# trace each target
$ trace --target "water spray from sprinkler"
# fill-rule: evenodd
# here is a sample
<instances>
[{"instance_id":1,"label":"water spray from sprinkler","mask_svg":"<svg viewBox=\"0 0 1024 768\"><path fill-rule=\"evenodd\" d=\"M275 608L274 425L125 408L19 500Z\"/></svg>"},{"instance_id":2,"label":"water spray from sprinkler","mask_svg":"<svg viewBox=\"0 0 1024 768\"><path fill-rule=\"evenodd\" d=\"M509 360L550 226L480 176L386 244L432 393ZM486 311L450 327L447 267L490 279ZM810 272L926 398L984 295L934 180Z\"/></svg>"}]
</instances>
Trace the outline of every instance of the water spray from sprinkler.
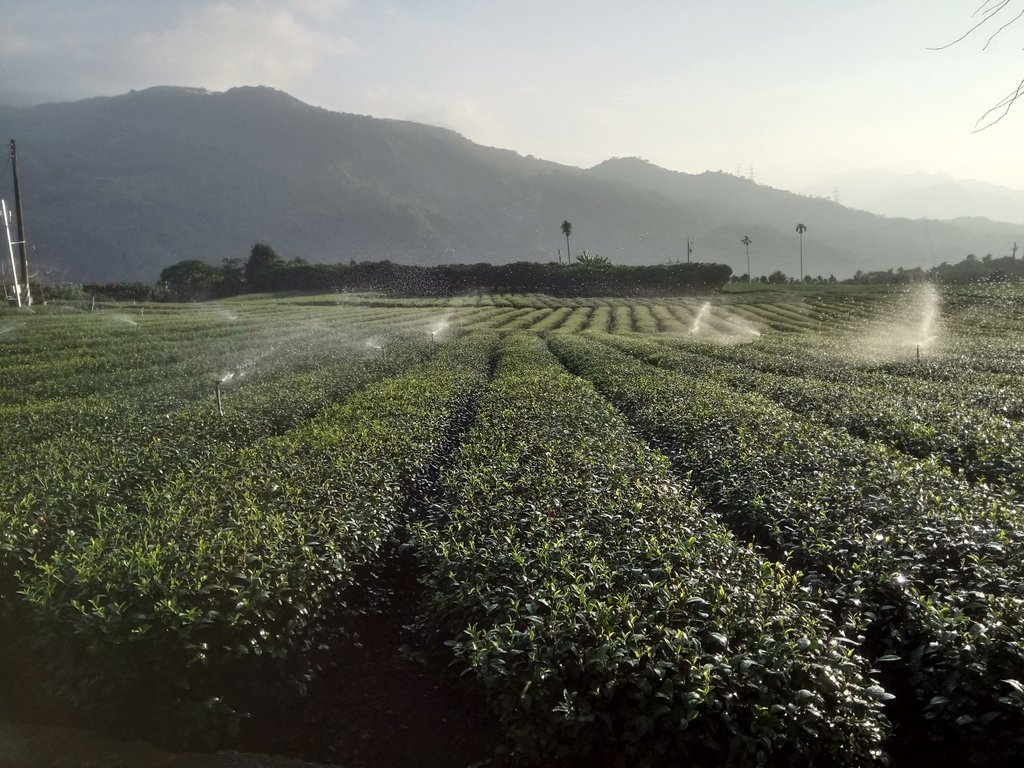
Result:
<instances>
[{"instance_id":1,"label":"water spray from sprinkler","mask_svg":"<svg viewBox=\"0 0 1024 768\"><path fill-rule=\"evenodd\" d=\"M379 351L381 357L381 361L385 363L387 362L386 353L386 346L382 343L379 344L369 339L365 341L365 345L369 348Z\"/></svg>"},{"instance_id":2,"label":"water spray from sprinkler","mask_svg":"<svg viewBox=\"0 0 1024 768\"><path fill-rule=\"evenodd\" d=\"M690 329L690 335L692 336L701 330L701 323L703 319L711 310L711 302L705 302L700 309Z\"/></svg>"},{"instance_id":3,"label":"water spray from sprinkler","mask_svg":"<svg viewBox=\"0 0 1024 768\"><path fill-rule=\"evenodd\" d=\"M920 362L921 351L922 347L927 350L937 339L936 326L938 315L938 308L939 297L933 286L927 286L917 294L921 315L917 335L916 347L917 361Z\"/></svg>"}]
</instances>

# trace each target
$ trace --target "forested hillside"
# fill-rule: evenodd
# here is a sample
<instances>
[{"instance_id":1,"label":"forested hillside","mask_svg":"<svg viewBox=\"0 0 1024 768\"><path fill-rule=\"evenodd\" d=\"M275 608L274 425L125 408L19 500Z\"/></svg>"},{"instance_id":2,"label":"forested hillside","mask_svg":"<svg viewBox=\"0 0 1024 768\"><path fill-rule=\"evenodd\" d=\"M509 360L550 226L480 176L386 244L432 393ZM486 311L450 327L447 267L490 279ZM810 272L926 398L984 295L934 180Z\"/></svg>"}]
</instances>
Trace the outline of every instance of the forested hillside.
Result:
<instances>
[{"instance_id":1,"label":"forested hillside","mask_svg":"<svg viewBox=\"0 0 1024 768\"><path fill-rule=\"evenodd\" d=\"M162 86L116 97L23 108L0 107L0 128L17 139L33 268L44 282L154 280L165 266L191 257L218 264L225 258L244 257L253 241L270 242L285 258L327 263L385 259L412 264L553 261L568 248L558 226L565 219L575 226L569 246L576 254L585 248L622 264L651 264L686 259L689 239L695 260L728 264L737 275L747 272L742 237L751 237L751 268L755 275L800 271L795 224L804 223L805 274L848 277L858 270L924 266L962 259L967 253L1003 255L1020 236L1018 227L981 221L957 224L889 219L849 210L827 200L798 196L723 173L679 174L634 160L617 160L586 171L477 145L450 131L419 124L325 111L268 88L238 88L222 93ZM10 200L7 177L1 195Z\"/></svg>"}]
</instances>

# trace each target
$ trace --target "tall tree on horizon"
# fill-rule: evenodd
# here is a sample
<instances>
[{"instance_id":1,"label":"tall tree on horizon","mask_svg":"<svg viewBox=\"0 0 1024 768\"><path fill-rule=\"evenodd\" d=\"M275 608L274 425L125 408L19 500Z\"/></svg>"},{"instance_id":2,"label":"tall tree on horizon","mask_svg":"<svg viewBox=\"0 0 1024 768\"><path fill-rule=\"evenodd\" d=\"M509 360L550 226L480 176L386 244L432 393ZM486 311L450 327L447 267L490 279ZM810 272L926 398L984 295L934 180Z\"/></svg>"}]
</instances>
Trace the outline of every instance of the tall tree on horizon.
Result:
<instances>
[{"instance_id":1,"label":"tall tree on horizon","mask_svg":"<svg viewBox=\"0 0 1024 768\"><path fill-rule=\"evenodd\" d=\"M800 282L803 283L803 263L802 244L803 234L807 231L807 227L802 223L798 223L796 227L796 232L798 233L800 241Z\"/></svg>"},{"instance_id":2,"label":"tall tree on horizon","mask_svg":"<svg viewBox=\"0 0 1024 768\"><path fill-rule=\"evenodd\" d=\"M251 286L257 281L259 277L281 261L280 257L270 245L262 242L258 242L252 246L249 258L244 267L244 273L247 283Z\"/></svg>"},{"instance_id":3,"label":"tall tree on horizon","mask_svg":"<svg viewBox=\"0 0 1024 768\"><path fill-rule=\"evenodd\" d=\"M752 242L748 235L745 235L741 241L741 243L745 246L746 250L747 264L747 282L750 283L752 278L750 264L749 247Z\"/></svg>"},{"instance_id":4,"label":"tall tree on horizon","mask_svg":"<svg viewBox=\"0 0 1024 768\"><path fill-rule=\"evenodd\" d=\"M572 232L572 224L568 220L564 220L561 225L561 232L565 235L567 243L567 263L571 265L571 251L569 245L569 239Z\"/></svg>"}]
</instances>

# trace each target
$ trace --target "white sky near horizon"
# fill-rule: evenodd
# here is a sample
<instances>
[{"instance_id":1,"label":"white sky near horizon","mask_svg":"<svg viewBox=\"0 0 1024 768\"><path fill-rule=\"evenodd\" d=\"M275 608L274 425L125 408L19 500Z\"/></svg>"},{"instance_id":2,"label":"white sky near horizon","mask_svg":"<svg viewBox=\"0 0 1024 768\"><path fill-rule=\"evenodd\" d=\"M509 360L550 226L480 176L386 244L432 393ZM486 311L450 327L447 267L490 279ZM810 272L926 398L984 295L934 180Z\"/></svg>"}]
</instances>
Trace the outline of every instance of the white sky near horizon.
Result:
<instances>
[{"instance_id":1,"label":"white sky near horizon","mask_svg":"<svg viewBox=\"0 0 1024 768\"><path fill-rule=\"evenodd\" d=\"M901 173L924 170L1024 189L1024 157L1016 143L1024 124L1024 99L999 125L972 134L976 119L1024 79L1024 18L983 47L990 34L983 28L949 50L932 51L970 29L982 0L717 0L633 0L629 3L600 0L135 0L0 0L0 101L23 104L118 94L157 85L195 86L220 91L239 85L267 85L331 110L418 121L452 128L473 141L586 168L614 156L639 156L672 170L754 172L757 182L796 190L845 171L878 167ZM1007 21L1024 9L1024 0L1013 0L1003 14Z\"/></svg>"}]
</instances>

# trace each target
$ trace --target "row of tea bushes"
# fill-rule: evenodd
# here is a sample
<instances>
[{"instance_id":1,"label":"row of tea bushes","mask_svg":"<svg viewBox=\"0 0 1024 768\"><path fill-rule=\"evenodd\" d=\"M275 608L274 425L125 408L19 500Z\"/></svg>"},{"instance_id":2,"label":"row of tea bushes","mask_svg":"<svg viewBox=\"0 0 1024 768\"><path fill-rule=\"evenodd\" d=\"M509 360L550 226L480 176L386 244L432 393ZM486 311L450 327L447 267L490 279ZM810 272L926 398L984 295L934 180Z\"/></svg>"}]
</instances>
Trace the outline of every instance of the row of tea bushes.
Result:
<instances>
[{"instance_id":1,"label":"row of tea bushes","mask_svg":"<svg viewBox=\"0 0 1024 768\"><path fill-rule=\"evenodd\" d=\"M956 408L985 409L996 415L1018 421L1024 419L1024 375L986 371L983 361L975 369L964 369L960 357L943 353L917 361L874 363L850 355L850 347L856 348L857 335L820 338L806 334L782 339L773 338L770 344L750 344L734 346L701 345L691 348L703 355L734 364L745 370L753 370L839 384L848 384L881 389L891 396L906 397ZM977 351L977 345L965 340L963 344L972 344L972 351Z\"/></svg>"},{"instance_id":2,"label":"row of tea bushes","mask_svg":"<svg viewBox=\"0 0 1024 768\"><path fill-rule=\"evenodd\" d=\"M507 338L496 375L452 469L442 476L450 511L418 527L432 600L428 614L434 625L447 629L456 658L484 684L520 759L584 761L588 764L645 765L707 764L866 765L878 759L887 726L879 711L884 694L846 644L837 639L823 611L806 597L785 567L765 560L735 540L673 476L666 460L635 437L623 419L587 382L565 373L536 335Z\"/></svg>"},{"instance_id":3,"label":"row of tea bushes","mask_svg":"<svg viewBox=\"0 0 1024 768\"><path fill-rule=\"evenodd\" d=\"M12 573L33 557L47 557L57 539L69 528L87 537L98 528L101 510L117 503L127 506L144 493L154 493L172 476L226 463L241 447L295 427L369 383L405 369L434 353L438 347L421 340L396 340L390 346L386 363L377 356L339 362L314 371L285 374L265 382L247 384L224 394L224 417L220 417L213 397L161 415L121 406L115 397L27 403L11 417L17 427L3 447L0 480L0 597L8 594L13 584Z\"/></svg>"},{"instance_id":4,"label":"row of tea bushes","mask_svg":"<svg viewBox=\"0 0 1024 768\"><path fill-rule=\"evenodd\" d=\"M1024 492L1024 424L956 401L954 384L946 384L948 400L944 402L900 394L890 387L891 376L851 376L842 382L818 378L770 373L665 346L653 341L631 337L612 337L609 342L648 362L696 376L709 377L730 387L765 396L806 418L845 430L866 440L883 442L920 459L935 455L954 470L963 470L969 478L1007 487L1019 493Z\"/></svg>"},{"instance_id":5,"label":"row of tea bushes","mask_svg":"<svg viewBox=\"0 0 1024 768\"><path fill-rule=\"evenodd\" d=\"M0 416L11 432L0 448L0 455L22 455L33 446L68 434L102 443L116 434L136 435L139 430L156 429L175 434L190 434L201 420L201 431L221 433L225 439L236 440L261 434L259 425L270 419L282 425L297 423L346 390L349 379L398 371L429 356L433 350L422 336L380 336L377 340L388 342L386 354L364 344L354 352L349 348L330 348L296 366L283 366L264 376L238 374L222 384L224 417L217 417L215 377L202 380L201 396L166 397L161 390L177 384L191 392L193 383L186 384L156 362L148 378L161 383L127 390L107 385L102 392L75 396L74 371L64 375L65 389L51 398L0 405Z\"/></svg>"},{"instance_id":6,"label":"row of tea bushes","mask_svg":"<svg viewBox=\"0 0 1024 768\"><path fill-rule=\"evenodd\" d=\"M108 717L148 715L141 727L167 733L228 727L255 702L289 683L300 688L311 673L306 655L321 641L326 625L344 621L372 587L376 555L403 520L407 498L444 445L450 427L485 384L493 342L480 337L444 347L433 360L403 375L372 384L288 433L257 442L216 462L180 468L131 497L93 501L87 531L68 523L49 545L49 551L18 568L17 618L31 629L39 656L58 694L82 708L104 703Z\"/></svg>"},{"instance_id":7,"label":"row of tea bushes","mask_svg":"<svg viewBox=\"0 0 1024 768\"><path fill-rule=\"evenodd\" d=\"M5 371L0 386L0 406L14 407L56 399L69 400L115 394L126 409L150 410L153 405L175 407L211 393L214 382L230 373L248 383L266 380L288 372L310 371L346 359L357 358L370 351L366 341L386 335L420 337L428 317L427 313L368 308L310 307L268 303L262 305L242 304L235 306L192 305L164 315L140 314L127 306L124 312L74 314L70 316L30 316L6 326L12 332L0 336Z\"/></svg>"},{"instance_id":8,"label":"row of tea bushes","mask_svg":"<svg viewBox=\"0 0 1024 768\"><path fill-rule=\"evenodd\" d=\"M648 437L670 455L677 470L690 476L700 494L736 527L807 573L806 588L850 626L851 638L863 643L863 654L880 665L885 686L899 695L891 710L899 715L901 734L920 746L933 739L967 759L999 765L1024 758L1024 698L1018 689L1024 677L1024 513L1021 508L962 481L935 462L911 462L889 449L801 419L765 398L730 389L713 380L652 367L595 340L554 336L550 343L569 367L591 379Z\"/></svg>"}]
</instances>

